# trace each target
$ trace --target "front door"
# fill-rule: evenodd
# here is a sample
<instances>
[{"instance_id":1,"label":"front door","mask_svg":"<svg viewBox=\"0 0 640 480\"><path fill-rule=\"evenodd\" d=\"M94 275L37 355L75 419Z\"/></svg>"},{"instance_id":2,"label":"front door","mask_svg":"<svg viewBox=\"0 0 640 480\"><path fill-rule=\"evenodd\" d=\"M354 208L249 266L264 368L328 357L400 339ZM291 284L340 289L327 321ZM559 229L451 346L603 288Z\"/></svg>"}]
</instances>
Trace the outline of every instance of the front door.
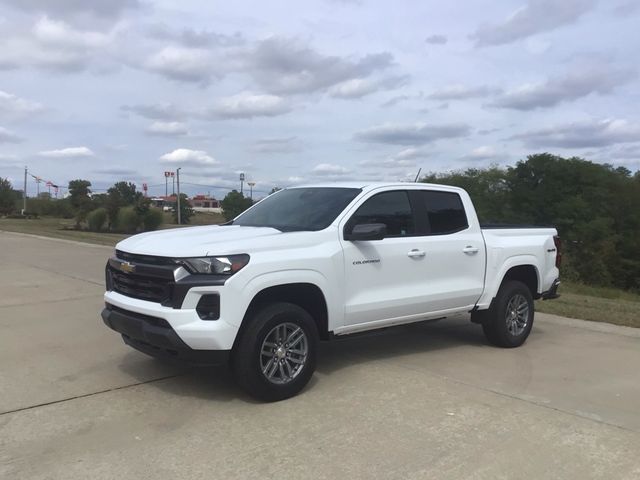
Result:
<instances>
[{"instance_id":1,"label":"front door","mask_svg":"<svg viewBox=\"0 0 640 480\"><path fill-rule=\"evenodd\" d=\"M424 254L417 231L413 212L407 191L401 190L394 190L376 194L367 199L348 220L344 226L347 231L357 224L382 223L387 226L387 235L383 240L365 241L343 241L345 269L345 325L352 325L420 313L426 288Z\"/></svg>"}]
</instances>

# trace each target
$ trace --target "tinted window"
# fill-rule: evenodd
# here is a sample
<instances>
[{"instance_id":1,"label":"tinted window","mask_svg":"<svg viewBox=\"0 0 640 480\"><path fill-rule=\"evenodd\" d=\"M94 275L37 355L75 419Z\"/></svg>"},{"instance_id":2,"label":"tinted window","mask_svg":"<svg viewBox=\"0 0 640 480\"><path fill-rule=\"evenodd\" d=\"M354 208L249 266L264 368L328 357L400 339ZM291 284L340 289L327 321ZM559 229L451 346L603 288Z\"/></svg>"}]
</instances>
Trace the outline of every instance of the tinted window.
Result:
<instances>
[{"instance_id":1,"label":"tinted window","mask_svg":"<svg viewBox=\"0 0 640 480\"><path fill-rule=\"evenodd\" d=\"M378 194L370 198L361 206L358 209L348 222L347 231L350 232L354 225L361 224L382 223L386 225L387 229L387 236L403 236L415 234L415 227L412 212L407 193L403 191L392 191Z\"/></svg>"},{"instance_id":2,"label":"tinted window","mask_svg":"<svg viewBox=\"0 0 640 480\"><path fill-rule=\"evenodd\" d=\"M264 227L272 227L282 231L319 230L326 228L361 191L360 189L346 188L291 188L271 195L233 221L233 225Z\"/></svg>"},{"instance_id":3,"label":"tinted window","mask_svg":"<svg viewBox=\"0 0 640 480\"><path fill-rule=\"evenodd\" d=\"M457 232L466 229L468 225L464 208L459 195L451 192L429 191L421 191L420 196L426 208L430 230L430 234L445 234Z\"/></svg>"}]
</instances>

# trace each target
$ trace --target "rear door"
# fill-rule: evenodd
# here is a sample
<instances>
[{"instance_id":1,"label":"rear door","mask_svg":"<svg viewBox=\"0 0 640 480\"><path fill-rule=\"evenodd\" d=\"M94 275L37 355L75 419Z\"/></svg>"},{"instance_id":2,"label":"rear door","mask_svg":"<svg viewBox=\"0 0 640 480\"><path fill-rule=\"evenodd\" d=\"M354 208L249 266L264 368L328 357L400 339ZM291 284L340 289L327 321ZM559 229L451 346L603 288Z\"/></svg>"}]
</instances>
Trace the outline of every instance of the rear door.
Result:
<instances>
[{"instance_id":1,"label":"rear door","mask_svg":"<svg viewBox=\"0 0 640 480\"><path fill-rule=\"evenodd\" d=\"M416 220L421 236L416 239L416 247L425 252L423 275L420 282L426 286L423 291L423 308L425 312L432 312L473 307L482 293L484 285L486 254L484 240L475 214L467 215L467 211L475 212L467 195L464 200L458 191L440 190L435 188L427 190L410 190L411 199L416 211ZM468 202L466 209L463 200Z\"/></svg>"}]
</instances>

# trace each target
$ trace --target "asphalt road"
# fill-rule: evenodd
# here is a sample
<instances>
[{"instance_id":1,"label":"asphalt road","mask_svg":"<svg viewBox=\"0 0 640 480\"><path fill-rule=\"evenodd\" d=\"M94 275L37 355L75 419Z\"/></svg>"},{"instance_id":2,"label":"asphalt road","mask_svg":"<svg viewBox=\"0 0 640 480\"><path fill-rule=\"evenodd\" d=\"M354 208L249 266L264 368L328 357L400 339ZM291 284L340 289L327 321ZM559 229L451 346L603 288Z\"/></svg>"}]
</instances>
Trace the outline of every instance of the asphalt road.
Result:
<instances>
[{"instance_id":1,"label":"asphalt road","mask_svg":"<svg viewBox=\"0 0 640 480\"><path fill-rule=\"evenodd\" d=\"M258 404L239 391L225 370L191 369L164 364L129 349L99 318L102 301L104 263L110 252L109 248L0 232L0 479L251 478L367 478L403 479L414 478L594 478L639 479L640 471L640 330L538 314L531 337L521 349L503 350L486 345L479 327L461 318L401 327L322 345L317 373L301 396L274 404Z\"/></svg>"}]
</instances>

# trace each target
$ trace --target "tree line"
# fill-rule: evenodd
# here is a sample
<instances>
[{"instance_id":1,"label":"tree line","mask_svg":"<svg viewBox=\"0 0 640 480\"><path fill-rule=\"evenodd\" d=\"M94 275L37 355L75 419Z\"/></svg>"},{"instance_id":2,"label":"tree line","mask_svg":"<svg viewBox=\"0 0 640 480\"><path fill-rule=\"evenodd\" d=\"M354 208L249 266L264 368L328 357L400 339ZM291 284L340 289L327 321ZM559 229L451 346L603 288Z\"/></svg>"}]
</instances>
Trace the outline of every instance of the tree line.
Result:
<instances>
[{"instance_id":1,"label":"tree line","mask_svg":"<svg viewBox=\"0 0 640 480\"><path fill-rule=\"evenodd\" d=\"M447 173L432 173L423 177L422 182L446 184L462 187L470 194L482 223L507 223L549 225L557 228L563 242L562 277L591 285L610 286L640 291L640 170L633 174L628 168L595 163L576 157L566 158L544 153L532 155L510 167L471 168ZM150 207L150 201L139 192L134 183L118 182L104 194L90 194L91 183L86 180L74 180L69 183L69 196L63 200L51 201L29 198L28 209L38 214L74 218L78 226L98 231L118 231L130 233L158 228L162 222L162 211ZM252 205L253 201L234 189L221 202L225 218L230 220ZM0 178L0 215L15 214L21 193L12 189L8 180ZM183 193L180 217L187 224L193 213Z\"/></svg>"},{"instance_id":2,"label":"tree line","mask_svg":"<svg viewBox=\"0 0 640 480\"><path fill-rule=\"evenodd\" d=\"M507 223L549 225L557 228L563 243L564 256L561 272L563 278L600 286L613 286L625 289L640 291L640 170L633 174L628 168L595 163L577 157L565 158L545 153L530 156L511 167L470 168L466 170L446 173L432 173L422 178L422 182L452 185L464 188L470 194L482 223Z\"/></svg>"}]
</instances>

